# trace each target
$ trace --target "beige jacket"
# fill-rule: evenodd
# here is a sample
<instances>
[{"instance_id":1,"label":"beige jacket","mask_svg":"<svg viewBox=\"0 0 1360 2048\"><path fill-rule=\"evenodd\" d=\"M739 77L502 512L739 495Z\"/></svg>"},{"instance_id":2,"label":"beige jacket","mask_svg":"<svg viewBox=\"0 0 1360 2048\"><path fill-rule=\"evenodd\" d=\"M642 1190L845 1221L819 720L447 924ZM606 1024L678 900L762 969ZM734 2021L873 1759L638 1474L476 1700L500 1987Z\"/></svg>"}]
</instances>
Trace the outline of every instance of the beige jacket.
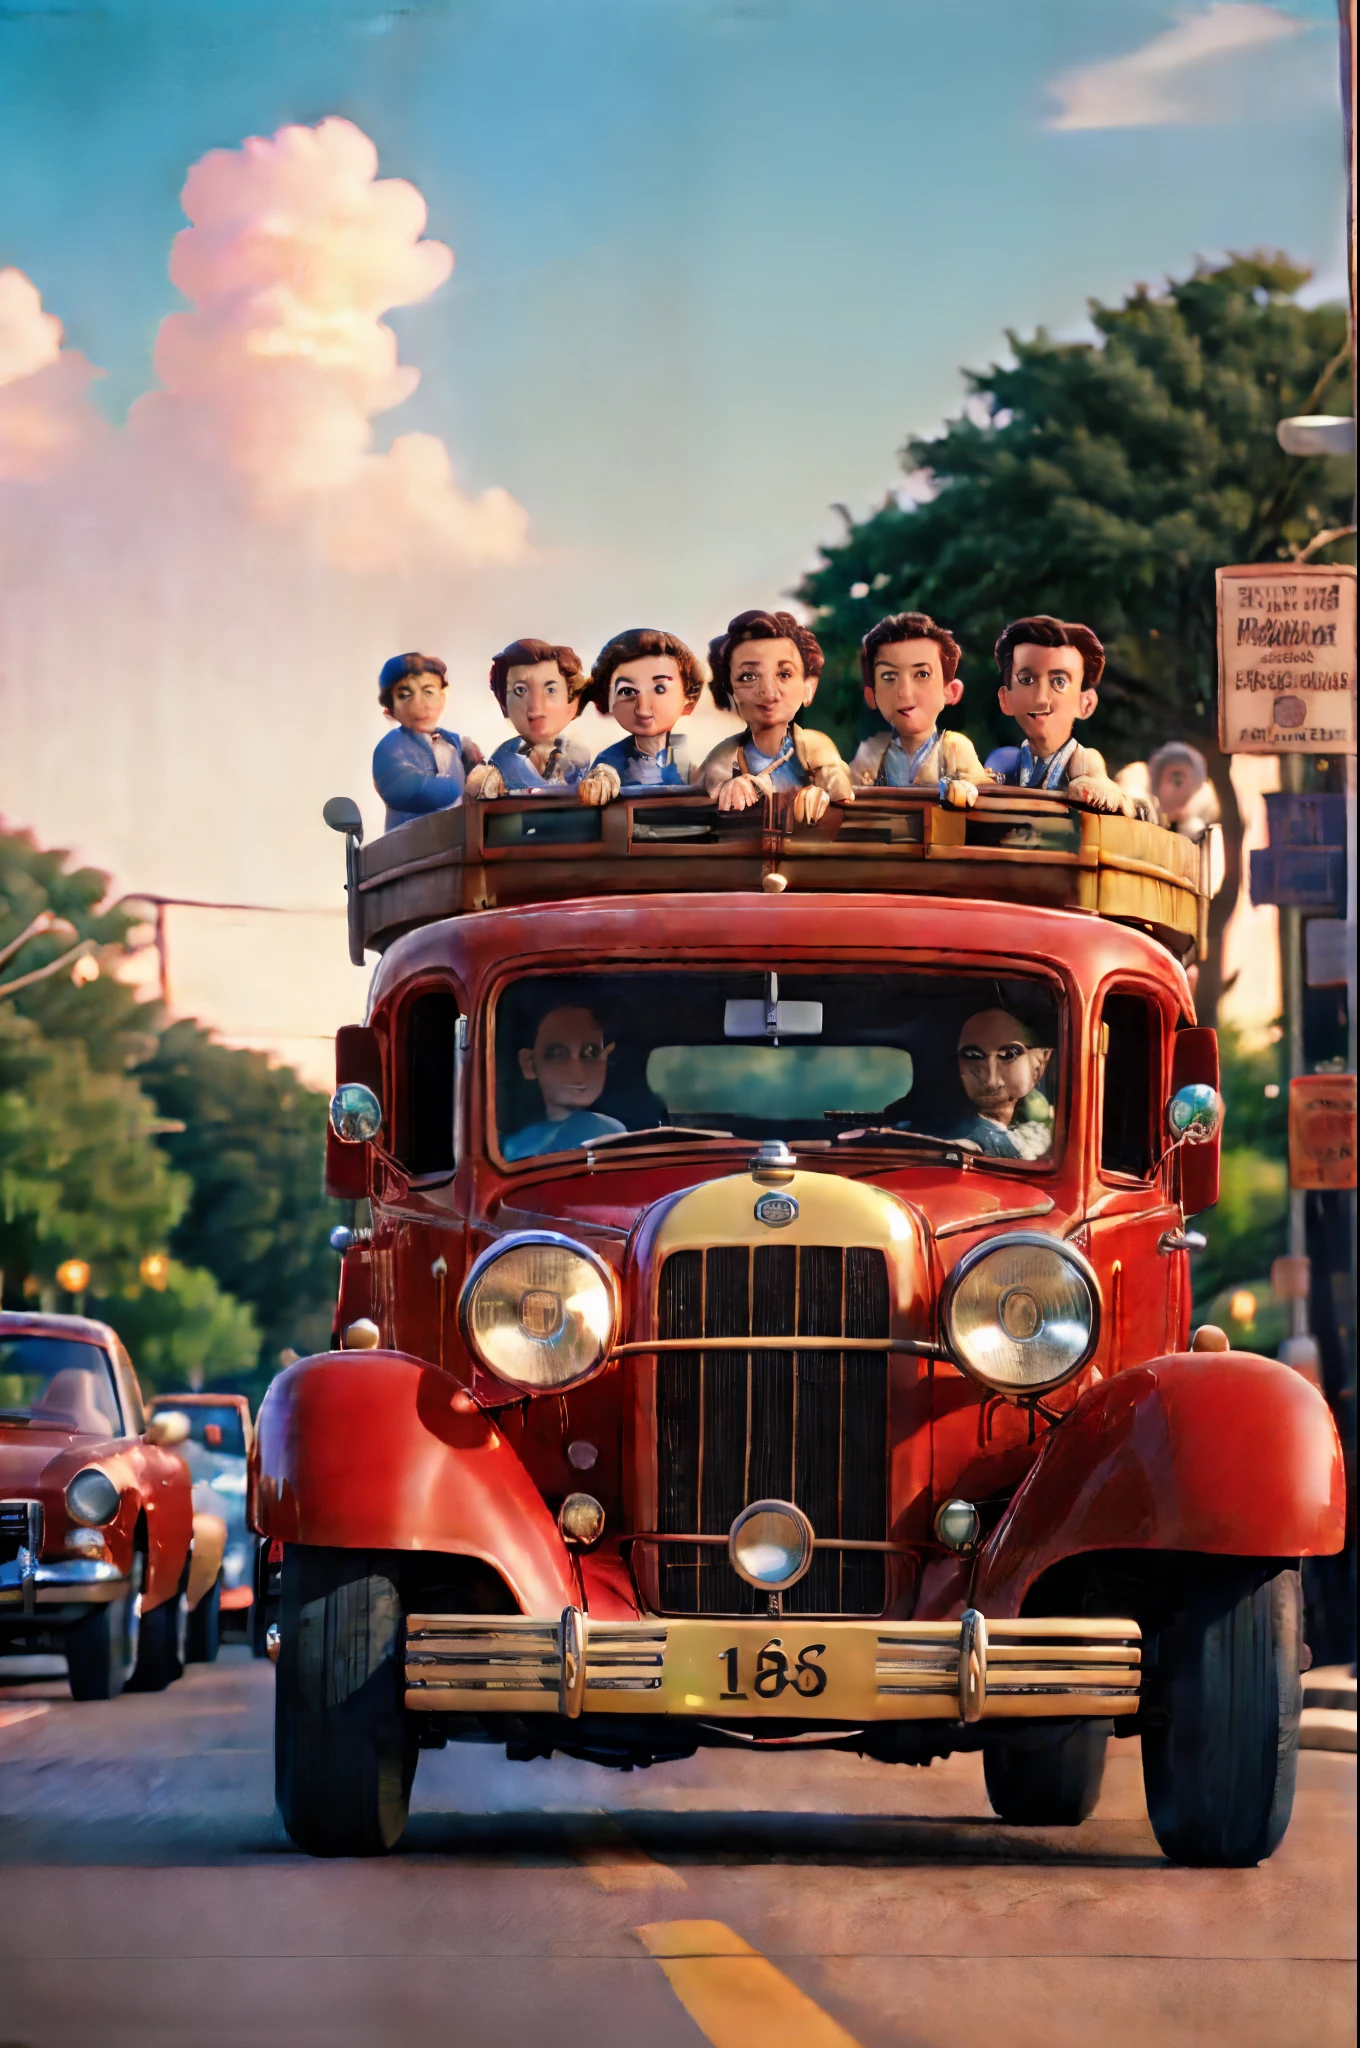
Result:
<instances>
[{"instance_id":1,"label":"beige jacket","mask_svg":"<svg viewBox=\"0 0 1360 2048\"><path fill-rule=\"evenodd\" d=\"M994 779L981 762L971 741L962 733L947 731L940 734L937 746L927 757L916 777L916 787L934 786L940 781L965 780L981 787ZM892 728L867 737L859 746L850 765L851 781L860 787L876 785L893 734Z\"/></svg>"},{"instance_id":2,"label":"beige jacket","mask_svg":"<svg viewBox=\"0 0 1360 2048\"><path fill-rule=\"evenodd\" d=\"M795 755L808 780L836 799L843 801L854 797L850 773L831 740L818 731L796 725L792 728ZM719 743L703 762L697 778L708 794L715 794L722 785L747 772L741 755L740 736L734 736ZM752 779L765 795L774 793L766 775L754 775Z\"/></svg>"}]
</instances>

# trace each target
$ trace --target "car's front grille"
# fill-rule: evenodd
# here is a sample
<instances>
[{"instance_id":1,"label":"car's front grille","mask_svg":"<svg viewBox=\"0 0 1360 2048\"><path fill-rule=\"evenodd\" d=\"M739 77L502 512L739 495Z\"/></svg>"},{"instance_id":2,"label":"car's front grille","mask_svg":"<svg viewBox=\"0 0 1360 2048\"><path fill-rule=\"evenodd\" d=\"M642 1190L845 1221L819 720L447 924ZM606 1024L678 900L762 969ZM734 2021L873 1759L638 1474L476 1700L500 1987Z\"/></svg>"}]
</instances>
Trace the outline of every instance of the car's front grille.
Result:
<instances>
[{"instance_id":1,"label":"car's front grille","mask_svg":"<svg viewBox=\"0 0 1360 2048\"><path fill-rule=\"evenodd\" d=\"M658 1532L724 1536L745 1504L763 1498L789 1499L805 1510L819 1538L882 1543L887 1535L887 1353L799 1349L785 1351L661 1352L657 1367ZM889 1288L885 1255L876 1248L772 1244L674 1252L661 1267L657 1334L663 1339L758 1336L886 1338L889 1334ZM661 1544L658 1549L662 1609L674 1613L749 1614L764 1611L766 1596L739 1579L720 1546ZM882 1552L817 1548L810 1572L783 1596L786 1613L881 1614L885 1600L885 1558Z\"/></svg>"},{"instance_id":2,"label":"car's front grille","mask_svg":"<svg viewBox=\"0 0 1360 2048\"><path fill-rule=\"evenodd\" d=\"M0 1563L14 1563L22 1550L28 1551L34 1562L41 1548L43 1533L43 1509L39 1502L20 1499L0 1500Z\"/></svg>"}]
</instances>

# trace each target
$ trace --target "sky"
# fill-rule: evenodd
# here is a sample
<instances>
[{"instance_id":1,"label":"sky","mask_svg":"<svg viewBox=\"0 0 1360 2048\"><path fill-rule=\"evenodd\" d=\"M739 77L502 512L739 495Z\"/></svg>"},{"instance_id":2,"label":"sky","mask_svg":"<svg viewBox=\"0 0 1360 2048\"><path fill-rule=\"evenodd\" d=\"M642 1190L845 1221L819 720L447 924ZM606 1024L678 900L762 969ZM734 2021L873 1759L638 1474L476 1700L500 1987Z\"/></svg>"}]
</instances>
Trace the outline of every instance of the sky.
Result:
<instances>
[{"instance_id":1,"label":"sky","mask_svg":"<svg viewBox=\"0 0 1360 2048\"><path fill-rule=\"evenodd\" d=\"M380 10L354 4L30 0L0 10L0 815L112 871L119 889L291 907L312 917L173 913L174 992L178 1006L325 1076L327 1033L362 1012L364 976L345 962L337 915L342 850L317 820L324 797L347 790L380 825L369 782L376 670L387 653L417 645L450 661L452 725L491 745L506 731L484 684L489 654L518 633L571 642L587 660L622 625L665 624L701 647L737 608L777 601L838 529L837 503L862 513L900 483L895 450L961 407L964 368L1004 355L1007 329L1085 334L1086 307L1230 249L1281 248L1315 268L1315 294L1342 296L1343 185L1333 0L950 0L454 0Z\"/></svg>"}]
</instances>

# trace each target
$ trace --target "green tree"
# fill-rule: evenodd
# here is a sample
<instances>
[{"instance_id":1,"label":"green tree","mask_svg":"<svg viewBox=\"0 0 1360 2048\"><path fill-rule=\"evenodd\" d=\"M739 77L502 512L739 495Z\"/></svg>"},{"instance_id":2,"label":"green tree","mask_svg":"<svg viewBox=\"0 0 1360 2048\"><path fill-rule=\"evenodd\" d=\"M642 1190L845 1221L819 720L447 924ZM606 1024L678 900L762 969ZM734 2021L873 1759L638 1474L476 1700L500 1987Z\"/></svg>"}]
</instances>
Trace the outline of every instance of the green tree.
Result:
<instances>
[{"instance_id":1,"label":"green tree","mask_svg":"<svg viewBox=\"0 0 1360 2048\"><path fill-rule=\"evenodd\" d=\"M208 1269L224 1289L252 1308L262 1333L262 1365L271 1369L284 1346L303 1351L328 1345L336 1285L336 1260L327 1243L330 1228L344 1212L322 1194L326 1097L259 1053L222 1047L194 1022L180 1020L165 1031L152 1058L137 1069L137 1078L168 1126L161 1141L171 1162L193 1185L189 1205L171 1240L171 1250L187 1264Z\"/></svg>"},{"instance_id":2,"label":"green tree","mask_svg":"<svg viewBox=\"0 0 1360 2048\"><path fill-rule=\"evenodd\" d=\"M210 1272L171 1260L164 1289L142 1285L115 1297L89 1302L89 1311L114 1325L130 1351L144 1387L153 1393L202 1386L224 1380L249 1381L256 1373L260 1352L260 1333L251 1308L222 1290Z\"/></svg>"},{"instance_id":3,"label":"green tree","mask_svg":"<svg viewBox=\"0 0 1360 2048\"><path fill-rule=\"evenodd\" d=\"M1280 417L1349 404L1346 313L1338 306L1300 307L1295 296L1309 273L1280 256L1255 255L1208 266L1158 292L1140 285L1116 308L1090 302L1096 342L1060 343L1041 330L1030 340L1007 334L1014 362L967 375L969 406L937 439L910 438L900 456L916 495L893 496L829 547L799 588L829 659L813 716L846 745L863 723L856 648L863 633L883 613L918 607L953 627L964 647L968 724L993 744L1011 738L996 706L991 646L1008 619L1041 611L1093 623L1107 646L1108 668L1092 736L1118 767L1169 738L1189 738L1205 752L1223 812L1226 878L1211 914L1211 956L1200 971L1199 1010L1212 1022L1220 993L1221 932L1236 901L1241 870L1241 817L1216 736L1215 567L1235 562L1297 558L1322 530L1347 527L1353 482L1346 461L1286 457L1274 438Z\"/></svg>"}]
</instances>

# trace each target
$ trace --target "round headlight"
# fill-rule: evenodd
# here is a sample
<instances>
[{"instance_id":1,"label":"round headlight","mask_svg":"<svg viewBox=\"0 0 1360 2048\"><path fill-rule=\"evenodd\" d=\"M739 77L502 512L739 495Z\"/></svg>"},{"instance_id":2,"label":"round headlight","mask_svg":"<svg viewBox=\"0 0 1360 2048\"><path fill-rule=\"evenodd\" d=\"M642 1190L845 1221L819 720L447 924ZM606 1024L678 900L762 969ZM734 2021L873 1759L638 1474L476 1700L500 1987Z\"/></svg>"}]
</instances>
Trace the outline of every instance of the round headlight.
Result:
<instances>
[{"instance_id":1,"label":"round headlight","mask_svg":"<svg viewBox=\"0 0 1360 2048\"><path fill-rule=\"evenodd\" d=\"M559 1528L566 1543L574 1548L587 1549L595 1545L603 1533L606 1517L602 1505L592 1496L583 1492L573 1492L566 1497L559 1512L558 1519Z\"/></svg>"},{"instance_id":2,"label":"round headlight","mask_svg":"<svg viewBox=\"0 0 1360 2048\"><path fill-rule=\"evenodd\" d=\"M65 1489L65 1505L70 1518L77 1523L89 1527L102 1527L112 1521L117 1514L121 1496L119 1490L106 1473L96 1468L87 1468L77 1473Z\"/></svg>"},{"instance_id":3,"label":"round headlight","mask_svg":"<svg viewBox=\"0 0 1360 2048\"><path fill-rule=\"evenodd\" d=\"M763 1590L782 1590L796 1583L809 1570L813 1557L814 1531L808 1516L791 1503L767 1500L751 1504L734 1520L729 1533L729 1557L734 1570L746 1582Z\"/></svg>"},{"instance_id":4,"label":"round headlight","mask_svg":"<svg viewBox=\"0 0 1360 2048\"><path fill-rule=\"evenodd\" d=\"M459 1323L464 1343L484 1367L510 1385L528 1393L557 1391L581 1381L597 1368L608 1353L616 1329L616 1293L612 1271L589 1250L552 1232L524 1233L488 1247L472 1266L459 1298Z\"/></svg>"},{"instance_id":5,"label":"round headlight","mask_svg":"<svg viewBox=\"0 0 1360 2048\"><path fill-rule=\"evenodd\" d=\"M978 1247L959 1262L949 1280L943 1306L944 1329L950 1350L960 1366L987 1387L1008 1394L1038 1393L1062 1383L1080 1370L1094 1353L1099 1333L1099 1288L1090 1264L1070 1246L1038 1233L1017 1233Z\"/></svg>"}]
</instances>

